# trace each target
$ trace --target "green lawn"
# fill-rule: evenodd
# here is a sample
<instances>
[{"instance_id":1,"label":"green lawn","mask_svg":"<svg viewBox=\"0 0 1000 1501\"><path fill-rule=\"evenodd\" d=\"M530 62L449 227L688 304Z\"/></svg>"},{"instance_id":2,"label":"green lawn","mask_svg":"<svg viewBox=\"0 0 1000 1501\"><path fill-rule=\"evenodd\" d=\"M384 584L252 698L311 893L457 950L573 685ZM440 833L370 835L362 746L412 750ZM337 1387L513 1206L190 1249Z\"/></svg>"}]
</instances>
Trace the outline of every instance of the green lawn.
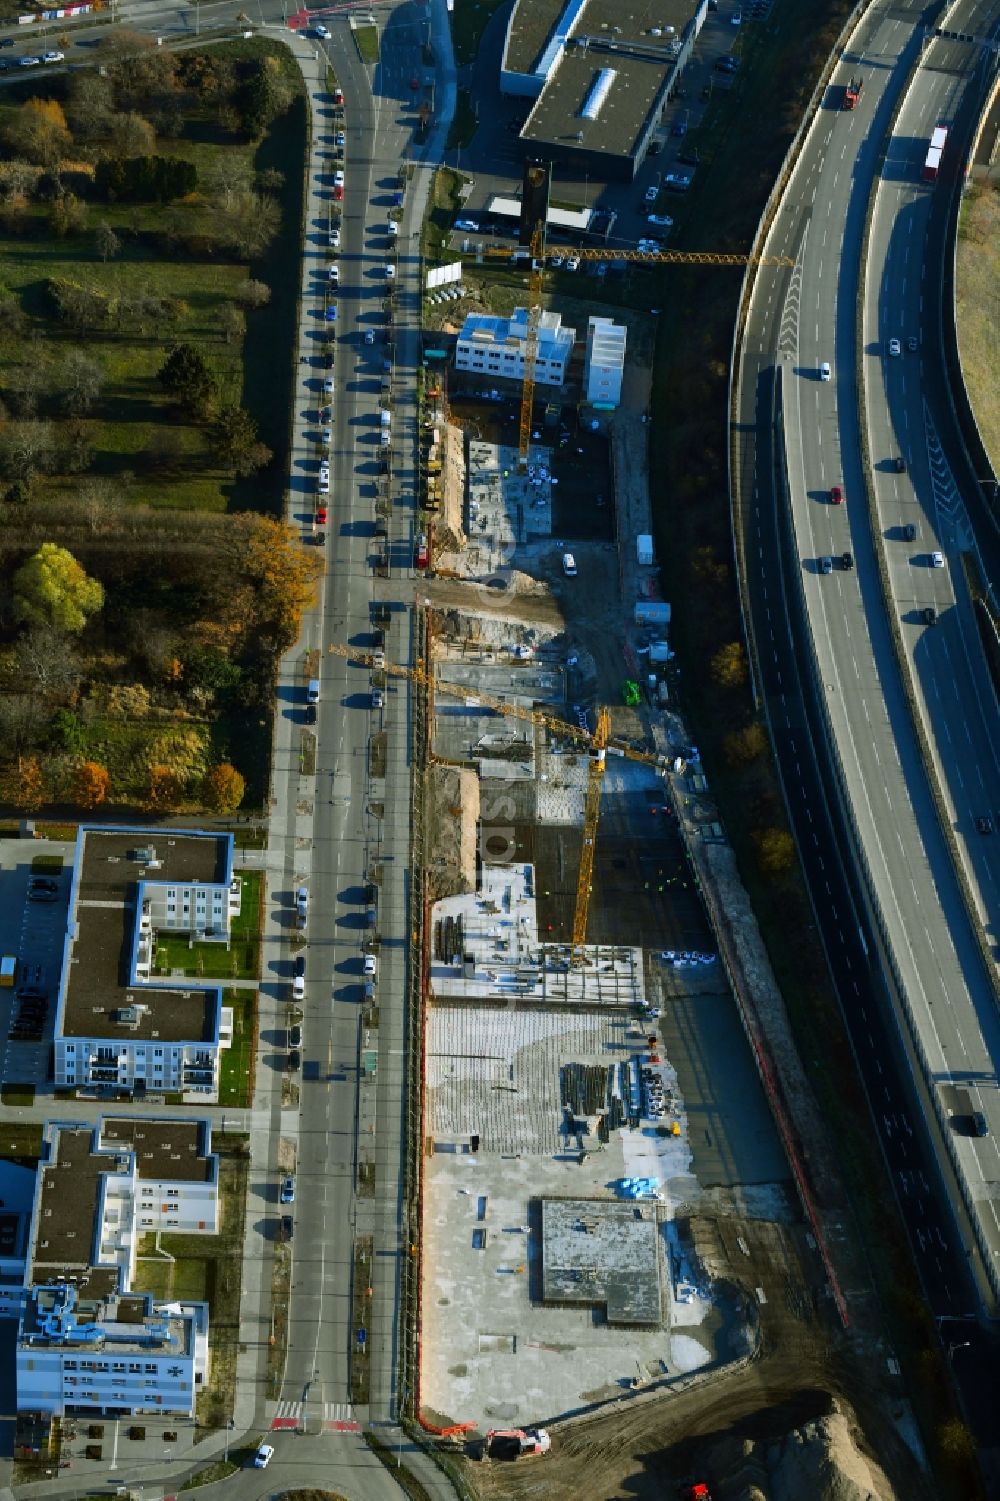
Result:
<instances>
[{"instance_id":1,"label":"green lawn","mask_svg":"<svg viewBox=\"0 0 1000 1501\"><path fill-rule=\"evenodd\" d=\"M192 977L223 979L255 979L259 976L260 942L260 896L263 877L261 872L243 872L238 877L242 886L242 902L240 915L233 919L229 949L222 944L190 942L181 935L158 932L155 956L156 972L162 975L179 970Z\"/></svg>"},{"instance_id":2,"label":"green lawn","mask_svg":"<svg viewBox=\"0 0 1000 1501\"><path fill-rule=\"evenodd\" d=\"M210 1307L210 1340L212 1363L210 1386L198 1399L198 1419L200 1427L219 1427L232 1412L238 1339L244 1213L248 1165L245 1157L222 1154L220 1164L221 1223L219 1236L161 1235L161 1248L174 1258L171 1283L172 1296L207 1299Z\"/></svg>"},{"instance_id":3,"label":"green lawn","mask_svg":"<svg viewBox=\"0 0 1000 1501\"><path fill-rule=\"evenodd\" d=\"M256 1020L256 993L242 991L236 992L230 991L225 993L224 1004L233 1008L233 1044L222 1053L220 1076L219 1105L244 1107L250 1105L253 1076L253 1055Z\"/></svg>"},{"instance_id":4,"label":"green lawn","mask_svg":"<svg viewBox=\"0 0 1000 1501\"><path fill-rule=\"evenodd\" d=\"M78 419L95 456L89 474L131 477L124 498L147 506L213 512L236 508L277 509L283 489L281 458L287 450L287 417L298 264L301 213L304 116L301 80L283 46L258 38L252 41L204 46L236 58L267 54L277 58L297 97L258 146L222 131L207 105L187 115L179 139L157 137L155 153L192 160L204 182L217 170L232 179L279 164L287 180L278 193L282 224L275 243L259 262L248 263L222 253L167 247L160 238L171 224L183 222L193 211L187 202L164 205L87 201L84 228L59 240L47 226L48 204L31 201L17 219L17 233L0 232L0 285L17 299L29 319L28 333L0 334L0 358L7 367L21 363L28 338L42 336L31 358L52 371L69 351L82 347L104 367L104 390L91 412ZM279 461L256 477L252 489L219 466L210 451L206 425L189 419L168 403L156 377L170 347L181 340L195 345L210 364L222 401L246 405L257 420L260 434ZM89 327L80 334L57 320L44 293L48 278L68 280L111 296L142 290L170 302L170 317L148 321L146 327ZM245 335L227 335L225 321L233 296L251 278L269 283L272 302L245 315ZM39 498L65 503L80 485L76 476L55 472L39 479ZM120 238L120 253L105 263L98 254L94 230L106 222ZM7 89L0 105L0 131L27 93L23 84L16 97ZM52 85L38 83L34 91L47 97Z\"/></svg>"},{"instance_id":5,"label":"green lawn","mask_svg":"<svg viewBox=\"0 0 1000 1501\"><path fill-rule=\"evenodd\" d=\"M41 1153L42 1135L42 1124L26 1123L5 1120L0 1122L0 1160L15 1160L38 1159ZM19 1086L6 1086L0 1093L0 1099L4 1105L12 1106L33 1104L34 1090L30 1091L31 1099Z\"/></svg>"},{"instance_id":6,"label":"green lawn","mask_svg":"<svg viewBox=\"0 0 1000 1501\"><path fill-rule=\"evenodd\" d=\"M379 56L379 35L377 25L361 25L354 28L354 36L357 48L362 61L367 64L374 64L378 62Z\"/></svg>"},{"instance_id":7,"label":"green lawn","mask_svg":"<svg viewBox=\"0 0 1000 1501\"><path fill-rule=\"evenodd\" d=\"M982 438L996 472L1000 467L1000 355L997 340L997 309L1000 296L1000 185L986 179L976 182L964 195L960 216L957 262L957 312L959 347L963 373ZM993 317L982 315L986 308L993 308Z\"/></svg>"},{"instance_id":8,"label":"green lawn","mask_svg":"<svg viewBox=\"0 0 1000 1501\"><path fill-rule=\"evenodd\" d=\"M454 218L461 208L460 190L466 179L462 174L450 168L445 167L439 169L434 175L430 200L422 227L422 254L430 264L438 264L453 257L448 247L448 236L451 230Z\"/></svg>"},{"instance_id":9,"label":"green lawn","mask_svg":"<svg viewBox=\"0 0 1000 1501\"><path fill-rule=\"evenodd\" d=\"M156 1299L167 1300L173 1296L173 1274L174 1262L161 1258L151 1258L137 1261L134 1283L136 1290L151 1293Z\"/></svg>"}]
</instances>

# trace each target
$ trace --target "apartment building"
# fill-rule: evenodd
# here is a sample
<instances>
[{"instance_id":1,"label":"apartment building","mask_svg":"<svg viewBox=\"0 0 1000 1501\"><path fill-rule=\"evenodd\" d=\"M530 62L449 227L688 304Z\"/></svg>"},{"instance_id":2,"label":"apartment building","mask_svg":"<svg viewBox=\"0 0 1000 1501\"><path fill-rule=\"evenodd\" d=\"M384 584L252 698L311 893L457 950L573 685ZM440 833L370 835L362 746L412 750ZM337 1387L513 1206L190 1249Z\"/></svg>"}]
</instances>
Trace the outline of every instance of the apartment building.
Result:
<instances>
[{"instance_id":1,"label":"apartment building","mask_svg":"<svg viewBox=\"0 0 1000 1501\"><path fill-rule=\"evenodd\" d=\"M83 827L79 831L71 884L69 914L55 1023L55 1087L111 1098L179 1093L189 1102L217 1099L221 1052L231 1041L232 1017L219 984L155 974L158 939L182 937L202 943L229 945L232 918L241 912L241 883L232 873L233 836L165 830Z\"/></svg>"},{"instance_id":2,"label":"apartment building","mask_svg":"<svg viewBox=\"0 0 1000 1501\"><path fill-rule=\"evenodd\" d=\"M523 380L525 365L529 309L518 307L509 319L472 313L467 316L457 339L455 363L457 369L487 376ZM541 315L537 334L536 385L563 386L576 337L575 329L562 326L560 313L545 310Z\"/></svg>"},{"instance_id":3,"label":"apartment building","mask_svg":"<svg viewBox=\"0 0 1000 1501\"><path fill-rule=\"evenodd\" d=\"M210 1124L199 1120L109 1118L94 1126L50 1122L45 1131L27 1240L16 1348L17 1401L20 1412L114 1416L147 1412L190 1416L209 1371L208 1305L188 1300L162 1301L135 1289L138 1235L156 1229L211 1236L219 1229L218 1158L210 1151Z\"/></svg>"},{"instance_id":4,"label":"apartment building","mask_svg":"<svg viewBox=\"0 0 1000 1501\"><path fill-rule=\"evenodd\" d=\"M591 316L588 321L584 370L584 390L586 403L603 408L616 408L620 405L627 339L627 328L603 316Z\"/></svg>"}]
</instances>

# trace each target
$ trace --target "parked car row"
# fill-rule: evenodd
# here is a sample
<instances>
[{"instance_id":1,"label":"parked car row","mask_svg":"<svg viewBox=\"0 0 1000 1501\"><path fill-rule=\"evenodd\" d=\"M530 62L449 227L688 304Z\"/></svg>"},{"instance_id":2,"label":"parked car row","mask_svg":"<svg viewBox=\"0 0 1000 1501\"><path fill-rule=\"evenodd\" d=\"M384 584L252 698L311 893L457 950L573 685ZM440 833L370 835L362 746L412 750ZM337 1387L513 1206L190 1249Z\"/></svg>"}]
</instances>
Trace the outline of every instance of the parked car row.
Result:
<instances>
[{"instance_id":1,"label":"parked car row","mask_svg":"<svg viewBox=\"0 0 1000 1501\"><path fill-rule=\"evenodd\" d=\"M9 1030L9 1039L23 1041L39 1041L43 1034L48 1013L48 992L44 982L44 972L40 965L25 966L22 981L16 992Z\"/></svg>"}]
</instances>

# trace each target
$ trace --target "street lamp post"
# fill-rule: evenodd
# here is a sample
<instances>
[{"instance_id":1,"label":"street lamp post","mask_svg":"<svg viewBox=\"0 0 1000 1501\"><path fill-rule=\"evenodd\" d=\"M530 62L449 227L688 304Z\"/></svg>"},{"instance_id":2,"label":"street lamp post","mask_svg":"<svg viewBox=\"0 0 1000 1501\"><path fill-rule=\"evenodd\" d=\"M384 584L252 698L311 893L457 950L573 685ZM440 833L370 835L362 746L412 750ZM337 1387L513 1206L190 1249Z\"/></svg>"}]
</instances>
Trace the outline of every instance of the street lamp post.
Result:
<instances>
[{"instance_id":1,"label":"street lamp post","mask_svg":"<svg viewBox=\"0 0 1000 1501\"><path fill-rule=\"evenodd\" d=\"M231 1417L227 1422L225 1438L225 1462L228 1463L229 1457L229 1450L230 1434L235 1426L235 1419Z\"/></svg>"}]
</instances>

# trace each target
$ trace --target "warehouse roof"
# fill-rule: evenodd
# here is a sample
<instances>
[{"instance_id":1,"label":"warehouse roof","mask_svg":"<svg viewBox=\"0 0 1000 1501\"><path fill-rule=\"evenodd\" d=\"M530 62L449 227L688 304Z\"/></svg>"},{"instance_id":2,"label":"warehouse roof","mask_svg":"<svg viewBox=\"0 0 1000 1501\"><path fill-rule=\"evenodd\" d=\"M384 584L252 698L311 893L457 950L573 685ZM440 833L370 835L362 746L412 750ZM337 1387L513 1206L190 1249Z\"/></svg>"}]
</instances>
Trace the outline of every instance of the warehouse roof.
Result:
<instances>
[{"instance_id":1,"label":"warehouse roof","mask_svg":"<svg viewBox=\"0 0 1000 1501\"><path fill-rule=\"evenodd\" d=\"M630 155L645 124L667 84L675 63L664 54L658 57L632 54L620 49L613 54L600 49L569 50L544 87L521 132L521 139L614 156ZM595 80L606 67L614 72L598 112L587 118L582 111L594 88Z\"/></svg>"}]
</instances>

